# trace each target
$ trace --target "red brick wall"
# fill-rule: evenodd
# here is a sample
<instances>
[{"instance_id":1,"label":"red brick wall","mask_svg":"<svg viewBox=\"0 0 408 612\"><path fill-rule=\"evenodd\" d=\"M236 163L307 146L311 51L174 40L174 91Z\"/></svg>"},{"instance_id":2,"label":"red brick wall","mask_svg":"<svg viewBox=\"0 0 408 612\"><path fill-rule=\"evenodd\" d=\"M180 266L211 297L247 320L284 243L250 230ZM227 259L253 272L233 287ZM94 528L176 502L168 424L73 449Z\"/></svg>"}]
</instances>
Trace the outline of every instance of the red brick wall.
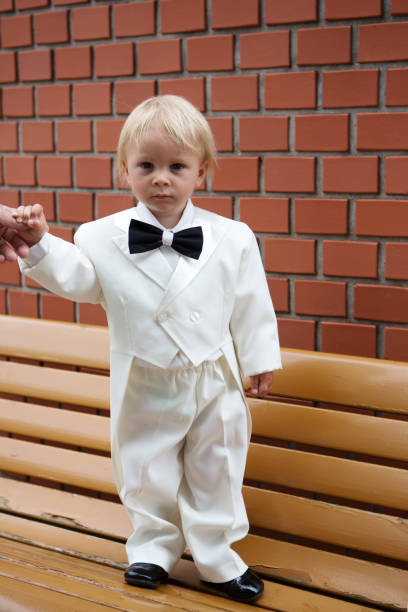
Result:
<instances>
[{"instance_id":1,"label":"red brick wall","mask_svg":"<svg viewBox=\"0 0 408 612\"><path fill-rule=\"evenodd\" d=\"M197 204L247 222L257 234L279 320L281 341L286 346L408 360L408 111L408 0L140 0L135 2L98 0L0 0L0 81L2 86L0 136L0 201L9 205L40 201L46 208L52 231L71 241L76 225L132 205L132 198L115 184L114 153L119 130L128 112L141 100L158 92L183 94L207 114L214 131L219 151L219 164L213 180L196 198ZM0 267L0 312L86 322L104 322L103 312L92 305L78 306L47 293L29 279L22 279L16 266L9 264Z\"/></svg>"}]
</instances>

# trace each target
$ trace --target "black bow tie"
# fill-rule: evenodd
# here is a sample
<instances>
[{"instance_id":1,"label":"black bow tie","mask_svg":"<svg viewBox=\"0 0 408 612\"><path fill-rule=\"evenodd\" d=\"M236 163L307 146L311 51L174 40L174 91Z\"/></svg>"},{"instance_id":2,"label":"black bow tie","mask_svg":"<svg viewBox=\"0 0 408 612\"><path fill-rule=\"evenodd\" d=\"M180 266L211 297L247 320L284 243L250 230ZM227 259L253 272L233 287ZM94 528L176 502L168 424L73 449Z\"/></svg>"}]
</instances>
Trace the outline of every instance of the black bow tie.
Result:
<instances>
[{"instance_id":1,"label":"black bow tie","mask_svg":"<svg viewBox=\"0 0 408 612\"><path fill-rule=\"evenodd\" d=\"M158 248L165 244L180 253L194 259L199 259L203 245L203 234L201 226L194 227L176 232L166 232L164 243L163 240L163 231L153 225L137 220L131 219L129 229L129 250L131 254L144 252ZM166 239L170 236L170 241Z\"/></svg>"}]
</instances>

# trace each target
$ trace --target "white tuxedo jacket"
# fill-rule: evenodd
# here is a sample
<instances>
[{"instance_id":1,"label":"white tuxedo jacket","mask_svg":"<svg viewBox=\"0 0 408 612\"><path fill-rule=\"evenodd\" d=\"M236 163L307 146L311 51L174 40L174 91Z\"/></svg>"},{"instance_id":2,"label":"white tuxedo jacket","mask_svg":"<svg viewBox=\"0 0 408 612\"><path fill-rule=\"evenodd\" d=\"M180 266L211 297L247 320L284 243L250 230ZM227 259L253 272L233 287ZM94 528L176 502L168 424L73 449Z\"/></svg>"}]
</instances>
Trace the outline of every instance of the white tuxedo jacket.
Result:
<instances>
[{"instance_id":1,"label":"white tuxedo jacket","mask_svg":"<svg viewBox=\"0 0 408 612\"><path fill-rule=\"evenodd\" d=\"M131 217L138 219L136 207L81 226L75 235L75 245L50 235L48 253L36 264L30 267L24 260L19 260L22 271L56 294L80 302L99 303L106 309L111 339L111 407L114 420L125 393L131 363L134 356L166 369L180 349L197 366L217 350L222 350L240 386L240 372L245 376L281 368L276 320L255 236L245 224L196 208L193 225L202 225L204 238L203 251L198 261L181 256L169 282L165 282L168 276L167 264L160 249L140 254L129 254L128 230Z\"/></svg>"}]
</instances>

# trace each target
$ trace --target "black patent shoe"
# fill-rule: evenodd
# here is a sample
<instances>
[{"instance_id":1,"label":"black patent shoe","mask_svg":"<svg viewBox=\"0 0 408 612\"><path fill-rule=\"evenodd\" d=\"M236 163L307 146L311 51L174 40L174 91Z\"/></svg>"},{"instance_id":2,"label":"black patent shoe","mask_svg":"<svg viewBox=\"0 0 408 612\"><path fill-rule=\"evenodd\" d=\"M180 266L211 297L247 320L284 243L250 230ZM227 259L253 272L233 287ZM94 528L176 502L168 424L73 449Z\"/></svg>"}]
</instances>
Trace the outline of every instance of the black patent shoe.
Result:
<instances>
[{"instance_id":1,"label":"black patent shoe","mask_svg":"<svg viewBox=\"0 0 408 612\"><path fill-rule=\"evenodd\" d=\"M245 573L238 577L229 581L221 583L215 583L204 581L201 582L210 589L222 594L233 600L246 603L253 602L261 596L264 590L264 584L249 568Z\"/></svg>"},{"instance_id":2,"label":"black patent shoe","mask_svg":"<svg viewBox=\"0 0 408 612\"><path fill-rule=\"evenodd\" d=\"M168 578L168 573L161 567L159 565L147 563L132 563L127 569L124 574L125 582L134 586L138 586L146 588L156 589L163 583L167 582Z\"/></svg>"}]
</instances>

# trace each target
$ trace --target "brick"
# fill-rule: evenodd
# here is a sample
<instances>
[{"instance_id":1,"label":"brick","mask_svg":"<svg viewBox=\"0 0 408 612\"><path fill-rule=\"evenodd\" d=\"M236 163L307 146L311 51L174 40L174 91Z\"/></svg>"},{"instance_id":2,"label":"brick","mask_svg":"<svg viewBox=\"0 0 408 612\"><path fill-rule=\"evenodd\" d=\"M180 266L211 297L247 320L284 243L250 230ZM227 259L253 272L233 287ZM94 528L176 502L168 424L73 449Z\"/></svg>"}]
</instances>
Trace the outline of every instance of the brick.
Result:
<instances>
[{"instance_id":1,"label":"brick","mask_svg":"<svg viewBox=\"0 0 408 612\"><path fill-rule=\"evenodd\" d=\"M71 158L63 156L42 156L38 158L38 171L39 183L41 186L60 187L71 187L72 183L71 166Z\"/></svg>"},{"instance_id":2,"label":"brick","mask_svg":"<svg viewBox=\"0 0 408 612\"><path fill-rule=\"evenodd\" d=\"M306 65L312 65L341 64L350 63L351 59L351 29L349 26L327 27L304 29L298 30L297 49L298 47L297 62L299 66Z\"/></svg>"},{"instance_id":3,"label":"brick","mask_svg":"<svg viewBox=\"0 0 408 612\"><path fill-rule=\"evenodd\" d=\"M408 68L392 68L387 71L386 82L386 106L404 106L408 105Z\"/></svg>"},{"instance_id":4,"label":"brick","mask_svg":"<svg viewBox=\"0 0 408 612\"><path fill-rule=\"evenodd\" d=\"M155 95L155 80L144 80L142 81L117 81L115 84L115 90L116 112L120 114L128 114L140 103L144 100Z\"/></svg>"},{"instance_id":5,"label":"brick","mask_svg":"<svg viewBox=\"0 0 408 612\"><path fill-rule=\"evenodd\" d=\"M290 34L288 30L281 30L283 31L250 33L240 35L240 65L241 69L249 69L279 67L285 67L290 66Z\"/></svg>"},{"instance_id":6,"label":"brick","mask_svg":"<svg viewBox=\"0 0 408 612\"><path fill-rule=\"evenodd\" d=\"M240 220L249 225L254 232L262 232L285 233L289 233L289 198L248 197L240 197Z\"/></svg>"},{"instance_id":7,"label":"brick","mask_svg":"<svg viewBox=\"0 0 408 612\"><path fill-rule=\"evenodd\" d=\"M107 326L107 321L106 314L104 310L101 306L93 304L80 303L78 309L79 307L79 323L91 325L98 325Z\"/></svg>"},{"instance_id":8,"label":"brick","mask_svg":"<svg viewBox=\"0 0 408 612\"><path fill-rule=\"evenodd\" d=\"M210 196L194 196L193 199L194 205L198 207L231 219L233 218L233 200L231 197L223 196L218 197Z\"/></svg>"},{"instance_id":9,"label":"brick","mask_svg":"<svg viewBox=\"0 0 408 612\"><path fill-rule=\"evenodd\" d=\"M131 42L119 43L102 45L98 45L94 47L95 59L95 72L97 77L120 76L128 76L134 74L135 67L134 56L134 46Z\"/></svg>"},{"instance_id":10,"label":"brick","mask_svg":"<svg viewBox=\"0 0 408 612\"><path fill-rule=\"evenodd\" d=\"M16 0L16 6L17 10L26 10L32 8L40 8L48 6L49 2L49 0Z\"/></svg>"},{"instance_id":11,"label":"brick","mask_svg":"<svg viewBox=\"0 0 408 612\"><path fill-rule=\"evenodd\" d=\"M36 318L39 318L38 299L38 294L35 292L13 289L8 290L9 306L9 314L16 316L20 316Z\"/></svg>"},{"instance_id":12,"label":"brick","mask_svg":"<svg viewBox=\"0 0 408 612\"><path fill-rule=\"evenodd\" d=\"M347 313L346 306L346 283L342 282L295 279L294 283L295 297L295 312L298 314L345 317Z\"/></svg>"},{"instance_id":13,"label":"brick","mask_svg":"<svg viewBox=\"0 0 408 612\"><path fill-rule=\"evenodd\" d=\"M408 194L408 156L387 156L385 162L385 179L386 177L385 189L387 194Z\"/></svg>"},{"instance_id":14,"label":"brick","mask_svg":"<svg viewBox=\"0 0 408 612\"><path fill-rule=\"evenodd\" d=\"M110 189L112 186L112 180L111 157L80 157L75 159L76 177L76 186L82 188L105 188Z\"/></svg>"},{"instance_id":15,"label":"brick","mask_svg":"<svg viewBox=\"0 0 408 612\"><path fill-rule=\"evenodd\" d=\"M357 115L357 149L362 150L408 150L408 113L367 113Z\"/></svg>"},{"instance_id":16,"label":"brick","mask_svg":"<svg viewBox=\"0 0 408 612\"><path fill-rule=\"evenodd\" d=\"M59 192L59 217L62 222L83 223L93 220L93 193L64 192Z\"/></svg>"},{"instance_id":17,"label":"brick","mask_svg":"<svg viewBox=\"0 0 408 612\"><path fill-rule=\"evenodd\" d=\"M267 272L282 273L309 274L315 274L316 270L315 261L315 240L302 239L296 238L274 238L265 238L265 268Z\"/></svg>"},{"instance_id":18,"label":"brick","mask_svg":"<svg viewBox=\"0 0 408 612\"><path fill-rule=\"evenodd\" d=\"M376 358L376 325L347 323L329 322L323 321L321 324L321 351L339 354L353 355L371 358Z\"/></svg>"},{"instance_id":19,"label":"brick","mask_svg":"<svg viewBox=\"0 0 408 612\"><path fill-rule=\"evenodd\" d=\"M216 29L225 28L233 28L253 26L259 25L260 21L259 6L258 0L212 0L212 28Z\"/></svg>"},{"instance_id":20,"label":"brick","mask_svg":"<svg viewBox=\"0 0 408 612\"><path fill-rule=\"evenodd\" d=\"M288 279L280 278L274 278L268 277L267 280L268 285L272 301L276 312L289 312L289 284Z\"/></svg>"},{"instance_id":21,"label":"brick","mask_svg":"<svg viewBox=\"0 0 408 612\"><path fill-rule=\"evenodd\" d=\"M16 16L2 17L0 23L1 47L5 48L13 47L32 46L31 16L30 15L20 15Z\"/></svg>"},{"instance_id":22,"label":"brick","mask_svg":"<svg viewBox=\"0 0 408 612\"><path fill-rule=\"evenodd\" d=\"M309 234L342 234L344 235L348 233L348 201L345 199L302 198L300 199L295 199L295 232L300 234L304 233Z\"/></svg>"},{"instance_id":23,"label":"brick","mask_svg":"<svg viewBox=\"0 0 408 612\"><path fill-rule=\"evenodd\" d=\"M99 83L82 83L74 85L74 107L76 115L92 115L111 114L111 84L108 82L101 82Z\"/></svg>"},{"instance_id":24,"label":"brick","mask_svg":"<svg viewBox=\"0 0 408 612\"><path fill-rule=\"evenodd\" d=\"M79 4L79 3L83 4L89 2L89 0L52 0L53 5L55 6L68 5Z\"/></svg>"},{"instance_id":25,"label":"brick","mask_svg":"<svg viewBox=\"0 0 408 612\"><path fill-rule=\"evenodd\" d=\"M1 192L1 203L8 206L11 206L15 207L20 205L19 190L15 189L2 189Z\"/></svg>"},{"instance_id":26,"label":"brick","mask_svg":"<svg viewBox=\"0 0 408 612\"><path fill-rule=\"evenodd\" d=\"M382 23L366 25L360 25L359 32L359 42L358 61L362 62L391 61L404 60L408 59L408 22L397 22L393 23Z\"/></svg>"},{"instance_id":27,"label":"brick","mask_svg":"<svg viewBox=\"0 0 408 612\"><path fill-rule=\"evenodd\" d=\"M13 0L2 0L2 2L0 4L0 12L13 11L14 9Z\"/></svg>"},{"instance_id":28,"label":"brick","mask_svg":"<svg viewBox=\"0 0 408 612\"><path fill-rule=\"evenodd\" d=\"M91 50L90 46L77 46L73 47L63 47L55 49L56 79L65 79L88 78L92 77L91 54Z\"/></svg>"},{"instance_id":29,"label":"brick","mask_svg":"<svg viewBox=\"0 0 408 612\"><path fill-rule=\"evenodd\" d=\"M295 135L296 133L295 147L297 151L348 151L349 147L349 115L345 114L317 115L297 115L295 119Z\"/></svg>"},{"instance_id":30,"label":"brick","mask_svg":"<svg viewBox=\"0 0 408 612\"><path fill-rule=\"evenodd\" d=\"M331 157L323 158L323 191L329 193L333 192L346 193L350 192L355 193L378 193L378 156L351 156L349 157Z\"/></svg>"},{"instance_id":31,"label":"brick","mask_svg":"<svg viewBox=\"0 0 408 612\"><path fill-rule=\"evenodd\" d=\"M49 230L51 234L69 242L73 242L73 228L64 226L65 227L59 226L51 226L50 225Z\"/></svg>"},{"instance_id":32,"label":"brick","mask_svg":"<svg viewBox=\"0 0 408 612\"><path fill-rule=\"evenodd\" d=\"M401 323L408 323L408 288L404 287L362 284L356 284L354 287L354 318Z\"/></svg>"},{"instance_id":33,"label":"brick","mask_svg":"<svg viewBox=\"0 0 408 612\"><path fill-rule=\"evenodd\" d=\"M49 320L54 320L70 322L75 322L75 306L74 302L67 300L55 295L46 294L42 294L41 298L42 308L42 318Z\"/></svg>"},{"instance_id":34,"label":"brick","mask_svg":"<svg viewBox=\"0 0 408 612\"><path fill-rule=\"evenodd\" d=\"M278 328L281 347L308 350L315 350L315 328L316 324L315 321L309 320L298 320L287 318L278 318Z\"/></svg>"},{"instance_id":35,"label":"brick","mask_svg":"<svg viewBox=\"0 0 408 612\"><path fill-rule=\"evenodd\" d=\"M32 186L36 184L35 175L35 157L26 155L28 156L14 156L6 157L5 162L5 179L8 185L13 185Z\"/></svg>"},{"instance_id":36,"label":"brick","mask_svg":"<svg viewBox=\"0 0 408 612\"><path fill-rule=\"evenodd\" d=\"M155 22L154 1L143 1L138 3L132 2L114 6L114 33L115 37L132 37L155 34Z\"/></svg>"},{"instance_id":37,"label":"brick","mask_svg":"<svg viewBox=\"0 0 408 612\"><path fill-rule=\"evenodd\" d=\"M404 15L408 14L408 4L407 0L392 0L391 9L391 14L394 15Z\"/></svg>"},{"instance_id":38,"label":"brick","mask_svg":"<svg viewBox=\"0 0 408 612\"><path fill-rule=\"evenodd\" d=\"M18 151L18 141L17 122L4 122L0 123L0 151Z\"/></svg>"},{"instance_id":39,"label":"brick","mask_svg":"<svg viewBox=\"0 0 408 612\"><path fill-rule=\"evenodd\" d=\"M356 19L360 18L377 17L382 16L382 4L381 0L343 0L339 3L338 0L325 0L325 19L329 20Z\"/></svg>"},{"instance_id":40,"label":"brick","mask_svg":"<svg viewBox=\"0 0 408 612\"><path fill-rule=\"evenodd\" d=\"M58 150L62 152L87 151L92 151L92 122L89 120L83 120L79 121L61 121L57 123L57 142Z\"/></svg>"},{"instance_id":41,"label":"brick","mask_svg":"<svg viewBox=\"0 0 408 612\"><path fill-rule=\"evenodd\" d=\"M385 270L385 276L387 279L404 280L408 280L408 243L386 243Z\"/></svg>"},{"instance_id":42,"label":"brick","mask_svg":"<svg viewBox=\"0 0 408 612\"><path fill-rule=\"evenodd\" d=\"M0 314L4 314L8 313L5 311L7 310L6 305L6 292L4 288L0 288Z\"/></svg>"},{"instance_id":43,"label":"brick","mask_svg":"<svg viewBox=\"0 0 408 612\"><path fill-rule=\"evenodd\" d=\"M111 215L134 206L134 199L132 195L103 193L99 193L97 196L97 213L96 218L102 218L106 216Z\"/></svg>"},{"instance_id":44,"label":"brick","mask_svg":"<svg viewBox=\"0 0 408 612\"><path fill-rule=\"evenodd\" d=\"M367 236L379 236L408 237L408 201L404 200L388 200L380 199L376 200L366 199L356 200L356 235Z\"/></svg>"},{"instance_id":45,"label":"brick","mask_svg":"<svg viewBox=\"0 0 408 612\"><path fill-rule=\"evenodd\" d=\"M71 108L70 85L65 84L42 85L37 87L37 100L38 116L67 116L71 114Z\"/></svg>"},{"instance_id":46,"label":"brick","mask_svg":"<svg viewBox=\"0 0 408 612\"><path fill-rule=\"evenodd\" d=\"M16 81L16 61L14 52L4 52L0 54L0 83L9 83Z\"/></svg>"},{"instance_id":47,"label":"brick","mask_svg":"<svg viewBox=\"0 0 408 612\"><path fill-rule=\"evenodd\" d=\"M182 68L181 57L181 41L178 37L174 39L168 39L145 41L138 42L139 71L141 75L146 74L161 74L166 73L181 72Z\"/></svg>"},{"instance_id":48,"label":"brick","mask_svg":"<svg viewBox=\"0 0 408 612\"><path fill-rule=\"evenodd\" d=\"M287 2L287 0L265 0L265 22L269 25L275 25L285 23L297 23L312 22L317 20L317 4L316 0L291 0L291 2Z\"/></svg>"},{"instance_id":49,"label":"brick","mask_svg":"<svg viewBox=\"0 0 408 612\"><path fill-rule=\"evenodd\" d=\"M52 77L52 66L51 51L48 49L39 49L41 50L25 51L19 52L18 57L20 81L33 81L50 80Z\"/></svg>"},{"instance_id":50,"label":"brick","mask_svg":"<svg viewBox=\"0 0 408 612\"><path fill-rule=\"evenodd\" d=\"M216 149L218 151L232 151L234 147L233 122L233 118L221 116L222 117L208 117L206 118L214 137Z\"/></svg>"},{"instance_id":51,"label":"brick","mask_svg":"<svg viewBox=\"0 0 408 612\"><path fill-rule=\"evenodd\" d=\"M259 161L257 157L235 157L222 157L218 158L213 180L212 187L214 191L257 191L259 187Z\"/></svg>"},{"instance_id":52,"label":"brick","mask_svg":"<svg viewBox=\"0 0 408 612\"><path fill-rule=\"evenodd\" d=\"M31 205L39 202L43 206L45 215L48 221L55 221L55 212L54 193L53 191L25 190L22 193L22 202L27 205Z\"/></svg>"},{"instance_id":53,"label":"brick","mask_svg":"<svg viewBox=\"0 0 408 612\"><path fill-rule=\"evenodd\" d=\"M69 38L68 29L68 15L67 11L52 11L48 12L34 14L34 26L35 40L37 44L51 44L68 42Z\"/></svg>"},{"instance_id":54,"label":"brick","mask_svg":"<svg viewBox=\"0 0 408 612\"><path fill-rule=\"evenodd\" d=\"M203 36L187 38L187 68L189 72L234 70L234 37L229 34L225 35Z\"/></svg>"},{"instance_id":55,"label":"brick","mask_svg":"<svg viewBox=\"0 0 408 612\"><path fill-rule=\"evenodd\" d=\"M160 80L160 88L161 94L172 94L181 96L187 99L193 104L202 112L206 110L205 93L205 79L202 77L194 77L192 78L185 78L163 79Z\"/></svg>"},{"instance_id":56,"label":"brick","mask_svg":"<svg viewBox=\"0 0 408 612\"><path fill-rule=\"evenodd\" d=\"M120 133L125 121L112 119L113 120L100 120L96 122L96 126L97 152L116 152Z\"/></svg>"},{"instance_id":57,"label":"brick","mask_svg":"<svg viewBox=\"0 0 408 612\"><path fill-rule=\"evenodd\" d=\"M287 116L269 117L261 117L246 116L239 119L240 142L240 151L287 151L289 146L288 141L288 126L289 122Z\"/></svg>"},{"instance_id":58,"label":"brick","mask_svg":"<svg viewBox=\"0 0 408 612\"><path fill-rule=\"evenodd\" d=\"M18 87L3 87L2 91L3 103L3 114L7 117L32 117L34 114L33 87L31 86L22 86Z\"/></svg>"},{"instance_id":59,"label":"brick","mask_svg":"<svg viewBox=\"0 0 408 612\"><path fill-rule=\"evenodd\" d=\"M397 361L408 361L408 329L405 327L385 327L385 359L389 359Z\"/></svg>"},{"instance_id":60,"label":"brick","mask_svg":"<svg viewBox=\"0 0 408 612\"><path fill-rule=\"evenodd\" d=\"M336 276L370 278L377 278L378 252L378 243L374 242L367 242L327 240L323 242L323 274L329 276Z\"/></svg>"},{"instance_id":61,"label":"brick","mask_svg":"<svg viewBox=\"0 0 408 612\"><path fill-rule=\"evenodd\" d=\"M19 267L17 262L7 262L0 265L0 283L4 285L11 285L20 286L21 282L21 276Z\"/></svg>"},{"instance_id":62,"label":"brick","mask_svg":"<svg viewBox=\"0 0 408 612\"><path fill-rule=\"evenodd\" d=\"M50 152L54 150L53 126L53 122L49 121L28 121L22 123L22 145L23 151L39 151Z\"/></svg>"},{"instance_id":63,"label":"brick","mask_svg":"<svg viewBox=\"0 0 408 612\"><path fill-rule=\"evenodd\" d=\"M291 109L316 108L316 72L305 71L305 72L284 73L266 74L264 78L265 82L265 109Z\"/></svg>"},{"instance_id":64,"label":"brick","mask_svg":"<svg viewBox=\"0 0 408 612\"><path fill-rule=\"evenodd\" d=\"M354 69L352 70L344 70L323 72L322 88L323 94L322 96L324 108L359 107L366 106L375 106L378 104L379 82L379 69L372 69L358 70Z\"/></svg>"},{"instance_id":65,"label":"brick","mask_svg":"<svg viewBox=\"0 0 408 612\"><path fill-rule=\"evenodd\" d=\"M264 161L265 183L265 190L277 192L315 192L315 157L276 157L266 157Z\"/></svg>"},{"instance_id":66,"label":"brick","mask_svg":"<svg viewBox=\"0 0 408 612\"><path fill-rule=\"evenodd\" d=\"M258 75L247 75L225 76L212 77L211 82L211 106L213 111L234 110L258 110Z\"/></svg>"},{"instance_id":67,"label":"brick","mask_svg":"<svg viewBox=\"0 0 408 612\"><path fill-rule=\"evenodd\" d=\"M110 37L110 26L109 5L103 5L101 6L96 6L80 8L76 8L72 10L72 32L73 40L79 41L95 39L102 39Z\"/></svg>"},{"instance_id":68,"label":"brick","mask_svg":"<svg viewBox=\"0 0 408 612\"><path fill-rule=\"evenodd\" d=\"M206 30L206 7L205 0L163 0L160 4L161 8L161 27L162 33L188 32Z\"/></svg>"}]
</instances>

